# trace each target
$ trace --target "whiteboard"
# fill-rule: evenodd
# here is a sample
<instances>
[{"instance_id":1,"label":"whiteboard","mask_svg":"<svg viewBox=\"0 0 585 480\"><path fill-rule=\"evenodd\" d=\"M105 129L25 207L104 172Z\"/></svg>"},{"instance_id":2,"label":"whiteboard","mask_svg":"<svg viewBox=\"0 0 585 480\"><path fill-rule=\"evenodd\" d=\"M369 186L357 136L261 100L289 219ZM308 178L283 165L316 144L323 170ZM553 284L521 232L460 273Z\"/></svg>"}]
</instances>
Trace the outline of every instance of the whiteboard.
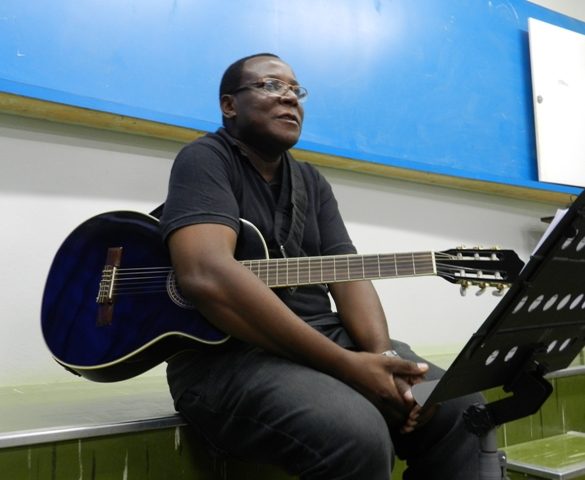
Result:
<instances>
[{"instance_id":1,"label":"whiteboard","mask_svg":"<svg viewBox=\"0 0 585 480\"><path fill-rule=\"evenodd\" d=\"M585 23L524 0L491 1L397 0L298 0L291 2L268 0L151 0L62 0L46 1L0 0L0 111L32 113L44 118L86 122L94 112L105 113L115 126L125 121L134 129L133 119L200 132L213 131L222 124L217 102L217 87L224 69L236 59L255 52L275 52L288 62L310 93L298 151L330 165L423 180L501 192L518 187L544 192L579 194L580 188L538 181L528 39L528 18L534 18L585 34Z\"/></svg>"},{"instance_id":2,"label":"whiteboard","mask_svg":"<svg viewBox=\"0 0 585 480\"><path fill-rule=\"evenodd\" d=\"M585 35L531 18L528 23L536 136L538 171L539 181L581 187L585 187Z\"/></svg>"}]
</instances>

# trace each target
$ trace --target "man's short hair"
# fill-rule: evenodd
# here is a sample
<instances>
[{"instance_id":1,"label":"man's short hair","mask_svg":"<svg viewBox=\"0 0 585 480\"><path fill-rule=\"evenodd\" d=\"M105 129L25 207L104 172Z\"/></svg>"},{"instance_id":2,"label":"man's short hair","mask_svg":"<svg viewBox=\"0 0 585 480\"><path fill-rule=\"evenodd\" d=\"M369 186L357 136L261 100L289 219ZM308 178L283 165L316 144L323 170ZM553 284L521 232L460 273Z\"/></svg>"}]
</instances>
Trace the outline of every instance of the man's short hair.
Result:
<instances>
[{"instance_id":1,"label":"man's short hair","mask_svg":"<svg viewBox=\"0 0 585 480\"><path fill-rule=\"evenodd\" d=\"M220 82L219 96L221 100L222 95L231 93L236 89L241 86L242 73L245 62L253 58L267 56L265 57L281 58L276 55L271 53L261 53L252 55L240 59L231 64L225 71Z\"/></svg>"}]
</instances>

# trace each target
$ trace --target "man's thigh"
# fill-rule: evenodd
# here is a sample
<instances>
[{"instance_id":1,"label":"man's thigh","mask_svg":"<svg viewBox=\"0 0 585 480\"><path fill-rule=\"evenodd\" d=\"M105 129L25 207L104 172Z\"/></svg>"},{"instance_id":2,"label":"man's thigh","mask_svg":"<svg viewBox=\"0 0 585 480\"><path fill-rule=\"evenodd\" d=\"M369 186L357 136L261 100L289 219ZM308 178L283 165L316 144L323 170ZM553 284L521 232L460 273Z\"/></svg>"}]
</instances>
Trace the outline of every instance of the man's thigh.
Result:
<instances>
[{"instance_id":1,"label":"man's thigh","mask_svg":"<svg viewBox=\"0 0 585 480\"><path fill-rule=\"evenodd\" d=\"M310 478L354 478L367 474L371 479L388 478L391 465L392 449L386 423L376 408L360 394L342 382L328 375L269 354L256 348L235 357L230 364L223 361L211 362L208 379L190 390L178 401L178 408L215 448L230 455L249 460L280 465L290 472ZM334 474L334 469L344 473Z\"/></svg>"}]
</instances>

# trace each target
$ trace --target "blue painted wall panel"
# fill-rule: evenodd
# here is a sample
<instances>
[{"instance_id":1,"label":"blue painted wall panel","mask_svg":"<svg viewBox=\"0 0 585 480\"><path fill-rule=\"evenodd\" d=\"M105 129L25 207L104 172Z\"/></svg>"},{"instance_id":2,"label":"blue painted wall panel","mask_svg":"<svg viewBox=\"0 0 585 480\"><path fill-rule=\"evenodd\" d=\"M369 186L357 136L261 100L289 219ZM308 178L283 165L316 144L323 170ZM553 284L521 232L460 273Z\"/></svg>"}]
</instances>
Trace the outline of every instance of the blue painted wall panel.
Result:
<instances>
[{"instance_id":1,"label":"blue painted wall panel","mask_svg":"<svg viewBox=\"0 0 585 480\"><path fill-rule=\"evenodd\" d=\"M272 0L160 0L155 2L100 0L3 0L0 4L0 90L43 99L204 130L213 130L221 123L217 105L217 87L224 68L238 57L262 51L276 52L289 62L310 93L300 147L377 163L509 184L564 191L577 190L538 183L531 96L527 20L530 16L585 34L585 24L521 0L498 1L460 0L298 0L291 2Z\"/></svg>"}]
</instances>

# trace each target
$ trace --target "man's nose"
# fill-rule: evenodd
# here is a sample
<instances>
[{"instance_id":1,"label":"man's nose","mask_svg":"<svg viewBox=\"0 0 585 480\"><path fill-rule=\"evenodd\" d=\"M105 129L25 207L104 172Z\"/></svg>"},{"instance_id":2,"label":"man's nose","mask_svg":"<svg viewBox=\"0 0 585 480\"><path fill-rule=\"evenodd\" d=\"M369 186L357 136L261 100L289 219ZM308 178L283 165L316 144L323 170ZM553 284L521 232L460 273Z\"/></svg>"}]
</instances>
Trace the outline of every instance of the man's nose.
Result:
<instances>
[{"instance_id":1,"label":"man's nose","mask_svg":"<svg viewBox=\"0 0 585 480\"><path fill-rule=\"evenodd\" d=\"M293 90L290 86L282 96L283 99L290 102L294 102L294 104L298 104L299 102L298 96L296 94Z\"/></svg>"}]
</instances>

